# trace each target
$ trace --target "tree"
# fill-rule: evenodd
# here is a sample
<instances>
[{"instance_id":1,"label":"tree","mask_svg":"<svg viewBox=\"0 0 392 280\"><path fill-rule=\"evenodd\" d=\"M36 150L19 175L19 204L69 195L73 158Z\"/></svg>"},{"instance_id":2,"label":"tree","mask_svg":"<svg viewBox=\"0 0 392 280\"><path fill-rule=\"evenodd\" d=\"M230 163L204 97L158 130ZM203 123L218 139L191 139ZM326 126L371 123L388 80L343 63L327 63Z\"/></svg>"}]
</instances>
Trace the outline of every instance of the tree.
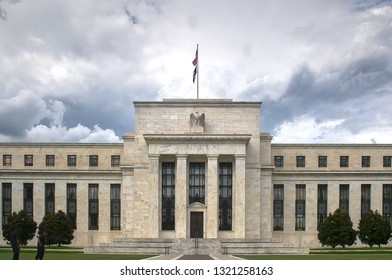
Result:
<instances>
[{"instance_id":1,"label":"tree","mask_svg":"<svg viewBox=\"0 0 392 280\"><path fill-rule=\"evenodd\" d=\"M7 221L2 227L3 234L3 238L8 244L10 243L11 235L12 230L17 227L20 229L21 237L21 245L27 245L28 241L32 239L35 235L37 228L37 224L32 217L28 215L26 211L22 210L18 213L14 212L7 217Z\"/></svg>"},{"instance_id":2,"label":"tree","mask_svg":"<svg viewBox=\"0 0 392 280\"><path fill-rule=\"evenodd\" d=\"M74 231L72 224L70 220L65 213L61 209L56 213L46 214L39 226L39 231L44 231L48 234L47 243L48 245L57 244L60 246L63 244L71 244L74 237L73 235Z\"/></svg>"},{"instance_id":3,"label":"tree","mask_svg":"<svg viewBox=\"0 0 392 280\"><path fill-rule=\"evenodd\" d=\"M359 222L358 229L358 236L361 242L370 246L376 245L381 246L381 244L387 244L391 237L392 231L390 222L388 217L382 216L377 210L374 212L371 210L361 218Z\"/></svg>"},{"instance_id":4,"label":"tree","mask_svg":"<svg viewBox=\"0 0 392 280\"><path fill-rule=\"evenodd\" d=\"M326 245L330 246L334 249L337 245L341 245L344 249L346 245L347 246L351 246L355 242L357 234L353 228L353 224L350 217L347 213L343 213L339 208L332 214L330 212L328 216L325 220L319 227L318 239L323 246Z\"/></svg>"}]
</instances>

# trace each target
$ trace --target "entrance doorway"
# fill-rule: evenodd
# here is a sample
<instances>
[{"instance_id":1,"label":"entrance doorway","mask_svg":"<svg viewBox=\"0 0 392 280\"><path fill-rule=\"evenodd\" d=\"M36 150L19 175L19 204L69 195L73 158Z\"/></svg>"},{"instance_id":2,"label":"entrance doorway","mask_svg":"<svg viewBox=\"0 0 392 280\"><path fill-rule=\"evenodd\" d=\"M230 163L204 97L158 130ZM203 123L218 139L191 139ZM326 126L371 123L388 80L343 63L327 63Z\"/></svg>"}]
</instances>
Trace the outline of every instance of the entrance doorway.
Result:
<instances>
[{"instance_id":1,"label":"entrance doorway","mask_svg":"<svg viewBox=\"0 0 392 280\"><path fill-rule=\"evenodd\" d=\"M203 234L204 228L203 229L204 221L203 212L190 212L190 238L203 238Z\"/></svg>"}]
</instances>

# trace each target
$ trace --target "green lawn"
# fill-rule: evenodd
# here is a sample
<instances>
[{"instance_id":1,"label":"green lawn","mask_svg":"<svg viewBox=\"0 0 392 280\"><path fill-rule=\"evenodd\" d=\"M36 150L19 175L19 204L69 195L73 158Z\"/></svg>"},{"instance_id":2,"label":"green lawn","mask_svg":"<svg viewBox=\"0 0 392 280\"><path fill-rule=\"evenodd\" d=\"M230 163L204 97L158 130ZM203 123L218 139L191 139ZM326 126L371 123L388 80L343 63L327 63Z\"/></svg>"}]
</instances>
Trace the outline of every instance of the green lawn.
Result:
<instances>
[{"instance_id":1,"label":"green lawn","mask_svg":"<svg viewBox=\"0 0 392 280\"><path fill-rule=\"evenodd\" d=\"M148 258L153 256L151 255L142 255L120 254L85 254L79 250L72 251L51 249L50 248L45 250L44 260L138 260ZM22 248L20 254L20 260L35 260L36 250L27 248ZM0 260L11 260L13 255L11 249L0 249Z\"/></svg>"},{"instance_id":2,"label":"green lawn","mask_svg":"<svg viewBox=\"0 0 392 280\"><path fill-rule=\"evenodd\" d=\"M306 255L240 255L236 257L238 257L250 260L392 260L392 248L347 248L345 249L339 248L335 249L316 249L310 250L310 254Z\"/></svg>"}]
</instances>

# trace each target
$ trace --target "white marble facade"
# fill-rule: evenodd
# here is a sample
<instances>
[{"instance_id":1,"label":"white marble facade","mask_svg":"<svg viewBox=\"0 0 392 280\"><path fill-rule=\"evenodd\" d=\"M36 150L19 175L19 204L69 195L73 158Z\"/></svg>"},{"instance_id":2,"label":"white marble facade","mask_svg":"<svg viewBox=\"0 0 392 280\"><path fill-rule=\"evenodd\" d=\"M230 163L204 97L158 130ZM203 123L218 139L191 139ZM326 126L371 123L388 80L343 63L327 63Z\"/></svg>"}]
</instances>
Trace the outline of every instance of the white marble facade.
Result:
<instances>
[{"instance_id":1,"label":"white marble facade","mask_svg":"<svg viewBox=\"0 0 392 280\"><path fill-rule=\"evenodd\" d=\"M74 183L77 187L77 225L73 246L95 246L119 238L167 238L184 239L191 238L197 228L199 237L210 239L247 239L280 240L285 244L303 247L317 247L318 185L326 185L328 196L327 204L328 212L332 212L339 207L339 189L342 184L349 186L349 212L355 226L360 218L361 208L361 186L371 185L370 209L383 211L383 190L392 185L392 167L388 167L388 158L392 156L392 145L271 144L272 136L260 130L260 117L261 102L237 102L226 99L200 99L196 100L176 99L165 99L160 102L134 102L135 112L134 131L123 136L123 143L109 144L0 143L0 183L1 187L0 208L2 220L8 198L13 212L24 208L24 184L33 183L33 217L39 223L45 213L45 184L50 183L55 184L55 210L67 211L67 186ZM168 229L163 228L162 167L164 163L174 163L174 226ZM220 163L229 163L231 167L231 226L220 230L220 186ZM190 202L190 165L194 163L201 163L204 169L203 181L204 201ZM97 229L89 228L89 201L88 186L96 183L99 187L98 199L99 211ZM306 192L304 229L296 230L296 194L295 189L297 185L305 185ZM120 228L112 229L111 188L113 184L121 186ZM283 186L282 229L274 229L274 188L277 184ZM340 156L349 156L350 162L349 167L339 167ZM89 159L91 155L99 155L98 166L90 166ZM27 167L24 163L26 154L33 156L33 165ZM318 163L320 155L328 160L327 166L321 168ZM54 156L55 165L44 164L47 155ZM5 197L3 189L8 186L12 187L11 198ZM67 161L70 155L75 156L77 164L70 167ZM299 168L296 161L299 156L305 158L305 166ZM363 167L363 157L370 157L370 167ZM276 166L275 157L282 158L284 165ZM121 158L120 164L113 164L113 158Z\"/></svg>"}]
</instances>

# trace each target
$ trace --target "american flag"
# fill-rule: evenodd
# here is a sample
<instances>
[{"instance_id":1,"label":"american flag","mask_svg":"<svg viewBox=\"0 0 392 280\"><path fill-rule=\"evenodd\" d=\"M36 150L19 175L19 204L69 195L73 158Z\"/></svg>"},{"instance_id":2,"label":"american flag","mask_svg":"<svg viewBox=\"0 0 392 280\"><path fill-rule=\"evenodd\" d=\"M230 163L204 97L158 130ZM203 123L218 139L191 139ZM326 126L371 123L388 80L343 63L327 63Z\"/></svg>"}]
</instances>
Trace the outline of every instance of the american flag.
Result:
<instances>
[{"instance_id":1,"label":"american flag","mask_svg":"<svg viewBox=\"0 0 392 280\"><path fill-rule=\"evenodd\" d=\"M195 81L197 72L198 56L198 46L196 50L195 58L192 62L192 63L195 67L193 73L193 84Z\"/></svg>"}]
</instances>

